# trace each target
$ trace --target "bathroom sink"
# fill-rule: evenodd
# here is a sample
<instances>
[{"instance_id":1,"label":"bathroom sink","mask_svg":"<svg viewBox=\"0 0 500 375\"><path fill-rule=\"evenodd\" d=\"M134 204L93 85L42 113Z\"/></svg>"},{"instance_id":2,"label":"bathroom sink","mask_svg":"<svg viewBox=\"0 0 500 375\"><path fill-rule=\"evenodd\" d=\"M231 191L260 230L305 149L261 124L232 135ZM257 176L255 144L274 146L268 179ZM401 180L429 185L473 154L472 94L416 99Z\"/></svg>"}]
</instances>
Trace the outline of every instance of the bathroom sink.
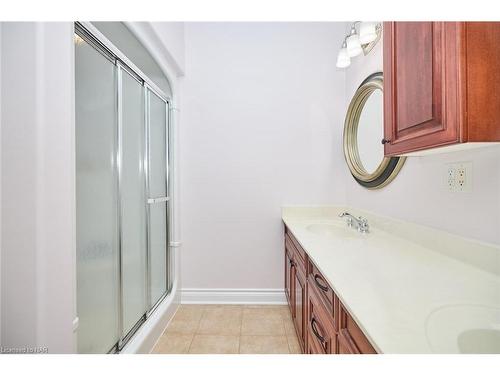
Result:
<instances>
[{"instance_id":1,"label":"bathroom sink","mask_svg":"<svg viewBox=\"0 0 500 375\"><path fill-rule=\"evenodd\" d=\"M426 333L428 341L433 351L437 353L466 353L485 354L500 353L500 307L477 305L465 305L451 305L442 307L435 310L429 315L426 321Z\"/></svg>"},{"instance_id":2,"label":"bathroom sink","mask_svg":"<svg viewBox=\"0 0 500 375\"><path fill-rule=\"evenodd\" d=\"M357 232L355 229L349 228L346 226L341 226L334 224L311 224L305 228L310 232L318 235L330 237L349 238L361 238L363 235Z\"/></svg>"},{"instance_id":3,"label":"bathroom sink","mask_svg":"<svg viewBox=\"0 0 500 375\"><path fill-rule=\"evenodd\" d=\"M500 353L500 330L488 329L474 329L462 332L458 337L458 345L462 353L485 353L496 354Z\"/></svg>"}]
</instances>

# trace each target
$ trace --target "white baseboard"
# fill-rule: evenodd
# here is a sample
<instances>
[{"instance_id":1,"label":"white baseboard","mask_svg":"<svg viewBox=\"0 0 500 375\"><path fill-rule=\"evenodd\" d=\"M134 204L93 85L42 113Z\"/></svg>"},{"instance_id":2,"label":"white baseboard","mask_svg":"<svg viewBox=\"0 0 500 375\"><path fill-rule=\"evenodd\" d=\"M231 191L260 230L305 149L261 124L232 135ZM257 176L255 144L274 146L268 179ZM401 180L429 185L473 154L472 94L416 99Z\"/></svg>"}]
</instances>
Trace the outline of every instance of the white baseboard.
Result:
<instances>
[{"instance_id":1,"label":"white baseboard","mask_svg":"<svg viewBox=\"0 0 500 375\"><path fill-rule=\"evenodd\" d=\"M283 305L287 303L283 289L205 289L185 288L181 290L181 303L184 304L266 304Z\"/></svg>"}]
</instances>

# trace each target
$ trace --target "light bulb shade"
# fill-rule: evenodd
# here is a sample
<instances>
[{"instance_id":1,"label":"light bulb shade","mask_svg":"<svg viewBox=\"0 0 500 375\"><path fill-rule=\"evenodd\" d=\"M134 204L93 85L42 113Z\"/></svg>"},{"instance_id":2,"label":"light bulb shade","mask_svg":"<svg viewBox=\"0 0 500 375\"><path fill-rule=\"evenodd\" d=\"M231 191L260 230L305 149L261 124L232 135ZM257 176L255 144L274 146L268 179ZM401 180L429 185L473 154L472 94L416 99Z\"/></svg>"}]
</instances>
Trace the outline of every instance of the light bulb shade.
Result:
<instances>
[{"instance_id":1,"label":"light bulb shade","mask_svg":"<svg viewBox=\"0 0 500 375\"><path fill-rule=\"evenodd\" d=\"M346 39L347 47L347 52L349 56L349 57L353 57L357 56L362 53L362 49L358 34L353 33Z\"/></svg>"},{"instance_id":2,"label":"light bulb shade","mask_svg":"<svg viewBox=\"0 0 500 375\"><path fill-rule=\"evenodd\" d=\"M348 48L344 47L342 48L341 48L338 55L337 60L336 66L339 68L345 68L349 66L350 64L350 58L348 54L347 49Z\"/></svg>"},{"instance_id":3,"label":"light bulb shade","mask_svg":"<svg viewBox=\"0 0 500 375\"><path fill-rule=\"evenodd\" d=\"M359 40L361 44L368 44L374 41L377 37L376 22L361 22L360 27Z\"/></svg>"}]
</instances>

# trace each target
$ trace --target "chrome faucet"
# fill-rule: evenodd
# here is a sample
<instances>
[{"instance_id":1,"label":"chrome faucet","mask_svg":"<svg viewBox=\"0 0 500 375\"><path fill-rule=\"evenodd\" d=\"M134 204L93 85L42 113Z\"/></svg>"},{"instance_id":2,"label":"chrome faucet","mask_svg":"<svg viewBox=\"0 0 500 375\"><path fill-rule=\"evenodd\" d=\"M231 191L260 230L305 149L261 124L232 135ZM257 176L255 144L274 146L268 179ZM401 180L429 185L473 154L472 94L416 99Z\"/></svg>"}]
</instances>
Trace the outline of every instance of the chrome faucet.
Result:
<instances>
[{"instance_id":1,"label":"chrome faucet","mask_svg":"<svg viewBox=\"0 0 500 375\"><path fill-rule=\"evenodd\" d=\"M360 216L357 218L351 214L347 212L344 212L339 215L340 218L346 217L347 219L347 224L349 227L353 227L359 231L361 233L368 233L369 231L369 225L367 219L364 218Z\"/></svg>"}]
</instances>

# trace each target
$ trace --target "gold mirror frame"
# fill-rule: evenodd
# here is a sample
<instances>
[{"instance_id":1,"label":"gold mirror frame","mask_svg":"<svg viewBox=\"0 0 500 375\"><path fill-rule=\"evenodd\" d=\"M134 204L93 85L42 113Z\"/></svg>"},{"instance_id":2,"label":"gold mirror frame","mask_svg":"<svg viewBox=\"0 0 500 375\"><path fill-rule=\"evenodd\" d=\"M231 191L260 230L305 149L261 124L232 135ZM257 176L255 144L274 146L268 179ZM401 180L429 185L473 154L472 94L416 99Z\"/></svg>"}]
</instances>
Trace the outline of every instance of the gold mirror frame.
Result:
<instances>
[{"instance_id":1,"label":"gold mirror frame","mask_svg":"<svg viewBox=\"0 0 500 375\"><path fill-rule=\"evenodd\" d=\"M371 173L367 172L362 163L359 154L357 136L360 117L365 104L372 93L377 90L383 91L383 76L382 72L378 72L367 77L361 84L354 95L348 108L344 125L343 146L345 159L352 175L359 184L369 189L378 189L383 187L390 183L396 176L404 164L406 157L384 157L375 171Z\"/></svg>"}]
</instances>

